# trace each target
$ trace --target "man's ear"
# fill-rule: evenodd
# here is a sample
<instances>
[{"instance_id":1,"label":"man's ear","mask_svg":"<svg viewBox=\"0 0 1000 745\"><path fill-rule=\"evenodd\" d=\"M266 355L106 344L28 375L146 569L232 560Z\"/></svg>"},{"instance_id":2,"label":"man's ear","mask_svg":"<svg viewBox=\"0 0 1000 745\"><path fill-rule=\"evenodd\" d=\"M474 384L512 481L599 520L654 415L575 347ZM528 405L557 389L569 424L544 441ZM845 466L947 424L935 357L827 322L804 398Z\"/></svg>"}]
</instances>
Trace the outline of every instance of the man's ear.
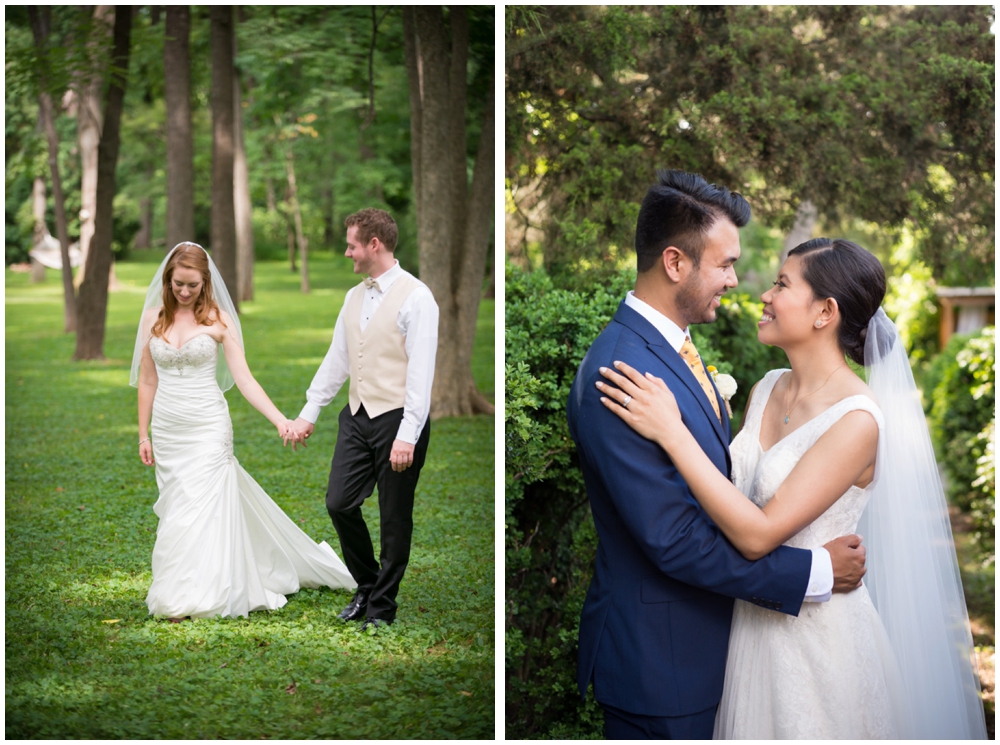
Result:
<instances>
[{"instance_id":1,"label":"man's ear","mask_svg":"<svg viewBox=\"0 0 1000 745\"><path fill-rule=\"evenodd\" d=\"M669 246L663 250L660 260L668 277L675 283L679 283L685 280L689 273L691 268L691 262L685 253L675 246Z\"/></svg>"},{"instance_id":2,"label":"man's ear","mask_svg":"<svg viewBox=\"0 0 1000 745\"><path fill-rule=\"evenodd\" d=\"M371 252L376 254L382 251L384 252L385 248L384 244L382 244L378 237L371 237L373 238L369 241L368 248Z\"/></svg>"}]
</instances>

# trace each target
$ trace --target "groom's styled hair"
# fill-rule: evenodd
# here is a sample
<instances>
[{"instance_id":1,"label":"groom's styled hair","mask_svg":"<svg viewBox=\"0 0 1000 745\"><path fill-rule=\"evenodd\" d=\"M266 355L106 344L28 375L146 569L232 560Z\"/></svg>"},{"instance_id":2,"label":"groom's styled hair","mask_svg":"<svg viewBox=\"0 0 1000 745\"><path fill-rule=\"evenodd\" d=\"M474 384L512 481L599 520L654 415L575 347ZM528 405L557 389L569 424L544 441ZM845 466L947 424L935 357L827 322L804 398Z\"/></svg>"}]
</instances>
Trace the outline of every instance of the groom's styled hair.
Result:
<instances>
[{"instance_id":1,"label":"groom's styled hair","mask_svg":"<svg viewBox=\"0 0 1000 745\"><path fill-rule=\"evenodd\" d=\"M350 215L345 220L345 228L357 227L357 238L364 245L368 244L376 236L390 253L394 252L398 238L398 227L389 213L383 210L374 208L366 208Z\"/></svg>"},{"instance_id":2,"label":"groom's styled hair","mask_svg":"<svg viewBox=\"0 0 1000 745\"><path fill-rule=\"evenodd\" d=\"M727 217L739 228L747 225L751 216L750 206L740 194L707 182L702 176L677 170L657 170L657 183L650 187L642 203L637 221L635 243L638 273L645 272L654 266L668 246L674 246L684 252L698 268L704 247L704 235L720 217Z\"/></svg>"}]
</instances>

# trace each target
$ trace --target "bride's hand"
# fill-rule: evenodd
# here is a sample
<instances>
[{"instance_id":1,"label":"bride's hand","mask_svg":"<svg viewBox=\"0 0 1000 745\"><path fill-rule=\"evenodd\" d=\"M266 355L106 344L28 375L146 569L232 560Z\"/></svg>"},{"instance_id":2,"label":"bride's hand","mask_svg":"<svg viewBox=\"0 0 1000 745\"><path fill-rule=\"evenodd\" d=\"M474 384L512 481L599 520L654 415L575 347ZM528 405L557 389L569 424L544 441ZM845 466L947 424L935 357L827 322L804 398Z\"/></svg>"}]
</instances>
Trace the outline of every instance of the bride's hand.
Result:
<instances>
[{"instance_id":1,"label":"bride's hand","mask_svg":"<svg viewBox=\"0 0 1000 745\"><path fill-rule=\"evenodd\" d=\"M139 452L140 458L145 465L150 466L154 464L152 445L151 441L147 439L139 445Z\"/></svg>"},{"instance_id":2,"label":"bride's hand","mask_svg":"<svg viewBox=\"0 0 1000 745\"><path fill-rule=\"evenodd\" d=\"M625 363L616 360L615 365L619 372L603 367L599 370L613 385L600 381L595 384L603 394L601 401L642 436L658 443L669 451L669 437L672 432L678 432L683 425L675 398L663 380L648 373L643 375Z\"/></svg>"},{"instance_id":3,"label":"bride's hand","mask_svg":"<svg viewBox=\"0 0 1000 745\"><path fill-rule=\"evenodd\" d=\"M289 440L295 440L297 436L294 430L292 421L284 418L276 424L279 435L287 446Z\"/></svg>"}]
</instances>

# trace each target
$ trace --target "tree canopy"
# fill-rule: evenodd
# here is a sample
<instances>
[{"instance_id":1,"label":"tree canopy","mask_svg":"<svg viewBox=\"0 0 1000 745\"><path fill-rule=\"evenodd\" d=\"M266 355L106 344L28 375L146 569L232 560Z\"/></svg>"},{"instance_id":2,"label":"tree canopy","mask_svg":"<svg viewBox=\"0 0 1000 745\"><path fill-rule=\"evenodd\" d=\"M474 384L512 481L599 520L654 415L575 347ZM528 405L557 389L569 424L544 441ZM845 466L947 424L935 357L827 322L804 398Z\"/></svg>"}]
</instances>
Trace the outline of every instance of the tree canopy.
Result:
<instances>
[{"instance_id":1,"label":"tree canopy","mask_svg":"<svg viewBox=\"0 0 1000 745\"><path fill-rule=\"evenodd\" d=\"M522 6L508 8L506 113L508 208L513 214L513 252L528 226L545 230L545 262L550 268L580 258L609 258L630 245L637 207L658 166L694 171L746 195L759 219L787 230L800 204L809 201L830 222L859 217L889 232L906 227L917 235L919 254L937 279L962 284L983 283L982 265L994 263L994 42L991 6L705 6L619 7Z\"/></svg>"}]
</instances>

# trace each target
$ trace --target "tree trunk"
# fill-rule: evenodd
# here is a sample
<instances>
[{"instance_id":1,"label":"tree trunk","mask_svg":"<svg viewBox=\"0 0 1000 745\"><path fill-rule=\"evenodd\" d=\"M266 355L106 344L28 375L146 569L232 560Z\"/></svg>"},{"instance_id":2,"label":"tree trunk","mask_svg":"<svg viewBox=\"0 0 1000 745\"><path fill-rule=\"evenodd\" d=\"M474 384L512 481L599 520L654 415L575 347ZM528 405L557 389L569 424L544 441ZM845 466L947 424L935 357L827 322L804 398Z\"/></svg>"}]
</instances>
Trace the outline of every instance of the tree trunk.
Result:
<instances>
[{"instance_id":1,"label":"tree trunk","mask_svg":"<svg viewBox=\"0 0 1000 745\"><path fill-rule=\"evenodd\" d=\"M310 292L310 288L308 272L308 240L304 233L299 202L297 196L297 189L292 149L290 144L286 151L286 171L288 183L288 193L294 221L296 241L298 245L301 269L301 292L306 294ZM294 265L294 253L289 252L292 256Z\"/></svg>"},{"instance_id":2,"label":"tree trunk","mask_svg":"<svg viewBox=\"0 0 1000 745\"><path fill-rule=\"evenodd\" d=\"M234 157L234 208L237 262L237 283L240 302L253 300L254 252L254 242L249 178L244 139L242 100L238 71L234 71L233 82L235 150ZM235 23L234 26L233 50L235 57L236 46Z\"/></svg>"},{"instance_id":3,"label":"tree trunk","mask_svg":"<svg viewBox=\"0 0 1000 745\"><path fill-rule=\"evenodd\" d=\"M810 200L806 200L797 205L796 218L792 228L784 241L783 250L779 261L779 265L784 262L791 250L801 244L812 239L814 230L818 219L818 210Z\"/></svg>"},{"instance_id":4,"label":"tree trunk","mask_svg":"<svg viewBox=\"0 0 1000 745\"><path fill-rule=\"evenodd\" d=\"M84 278L91 243L95 229L98 162L98 151L103 124L102 99L103 76L91 70L80 82L77 111L77 133L81 164L80 259L76 280L78 286ZM114 17L115 6L96 6L93 13L94 29L87 45L93 49L106 43Z\"/></svg>"},{"instance_id":5,"label":"tree trunk","mask_svg":"<svg viewBox=\"0 0 1000 745\"><path fill-rule=\"evenodd\" d=\"M329 181L323 186L322 191L323 218L324 226L324 237L323 242L324 248L329 249L333 247L336 240L334 224L334 195L331 183L335 174L331 172Z\"/></svg>"},{"instance_id":6,"label":"tree trunk","mask_svg":"<svg viewBox=\"0 0 1000 745\"><path fill-rule=\"evenodd\" d=\"M286 227L286 238L288 255L290 266L290 270L293 274L297 272L296 256L295 233L292 218L287 214L285 215Z\"/></svg>"},{"instance_id":7,"label":"tree trunk","mask_svg":"<svg viewBox=\"0 0 1000 745\"><path fill-rule=\"evenodd\" d=\"M195 240L194 211L193 148L191 113L190 53L189 49L190 19L189 6L167 6L165 25L166 39L164 49L166 125L166 179L167 183L166 246L168 250L181 242Z\"/></svg>"},{"instance_id":8,"label":"tree trunk","mask_svg":"<svg viewBox=\"0 0 1000 745\"><path fill-rule=\"evenodd\" d=\"M79 305L79 322L74 359L102 359L107 307L108 281L112 263L113 213L113 200L116 189L116 168L120 143L120 122L124 101L127 71L129 66L130 36L132 17L132 6L116 6L113 36L113 67L110 74L106 105L104 110L103 127L99 148L95 231L91 243L90 256L80 288Z\"/></svg>"},{"instance_id":9,"label":"tree trunk","mask_svg":"<svg viewBox=\"0 0 1000 745\"><path fill-rule=\"evenodd\" d=\"M266 196L266 208L269 213L275 212L277 208L276 203L276 199L273 180L269 175L265 180Z\"/></svg>"},{"instance_id":10,"label":"tree trunk","mask_svg":"<svg viewBox=\"0 0 1000 745\"><path fill-rule=\"evenodd\" d=\"M440 309L439 334L431 412L433 418L492 412L494 408L476 388L472 379L471 362L478 308L485 272L492 215L493 143L493 104L491 96L485 116L470 193L465 166L465 116L468 45L467 21L464 8L453 8L450 15L451 41L447 39L447 28L441 7L404 7L404 35L411 105L411 152L417 218L420 276L432 291Z\"/></svg>"},{"instance_id":11,"label":"tree trunk","mask_svg":"<svg viewBox=\"0 0 1000 745\"><path fill-rule=\"evenodd\" d=\"M139 209L140 227L135 236L134 241L134 248L139 249L149 249L151 245L152 235L151 236L153 218L152 209L152 202L150 198L146 197L139 200Z\"/></svg>"},{"instance_id":12,"label":"tree trunk","mask_svg":"<svg viewBox=\"0 0 1000 745\"><path fill-rule=\"evenodd\" d=\"M68 223L65 208L65 202L58 162L59 140L55 128L55 114L51 96L47 89L49 83L47 75L43 69L39 74L40 90L39 97L40 117L48 145L48 161L54 198L56 227L62 263L61 273L64 293L64 331L68 334L77 330L77 306L69 255L69 246ZM46 52L49 33L49 9L30 5L28 10L36 47L42 53Z\"/></svg>"},{"instance_id":13,"label":"tree trunk","mask_svg":"<svg viewBox=\"0 0 1000 745\"><path fill-rule=\"evenodd\" d=\"M40 176L34 179L32 198L34 223L33 228L32 247L40 245L48 233L45 220L47 203L45 180ZM30 259L31 269L31 283L45 282L45 266L33 257Z\"/></svg>"},{"instance_id":14,"label":"tree trunk","mask_svg":"<svg viewBox=\"0 0 1000 745\"><path fill-rule=\"evenodd\" d=\"M469 398L473 413L494 414L494 407L478 390L473 379L471 366L479 308L490 245L490 229L493 222L493 201L495 173L495 111L493 89L495 72L491 76L487 104L483 114L482 127L467 205L463 248L456 289L457 303L457 342L454 346L457 370L464 379L462 387L469 392Z\"/></svg>"},{"instance_id":15,"label":"tree trunk","mask_svg":"<svg viewBox=\"0 0 1000 745\"><path fill-rule=\"evenodd\" d=\"M232 6L210 6L212 67L211 102L213 129L211 236L212 255L234 303L238 308L235 211L234 204L234 153L233 10Z\"/></svg>"}]
</instances>

